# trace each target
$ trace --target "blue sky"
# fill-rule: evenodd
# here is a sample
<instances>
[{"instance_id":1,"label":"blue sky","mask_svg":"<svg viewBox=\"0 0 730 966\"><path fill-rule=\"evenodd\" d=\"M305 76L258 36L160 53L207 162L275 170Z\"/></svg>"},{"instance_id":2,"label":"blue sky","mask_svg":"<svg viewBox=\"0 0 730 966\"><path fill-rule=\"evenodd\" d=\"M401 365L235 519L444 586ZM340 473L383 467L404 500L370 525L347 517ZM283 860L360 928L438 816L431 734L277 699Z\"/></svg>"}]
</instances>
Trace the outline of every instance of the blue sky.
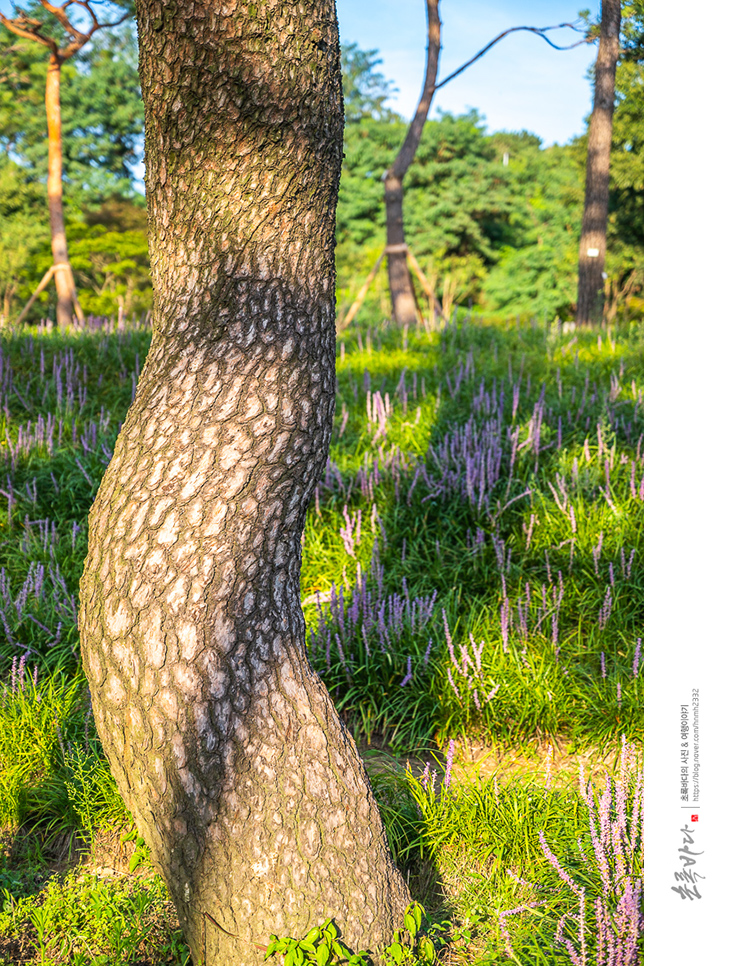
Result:
<instances>
[{"instance_id":1,"label":"blue sky","mask_svg":"<svg viewBox=\"0 0 730 966\"><path fill-rule=\"evenodd\" d=\"M486 117L488 130L527 130L540 136L546 144L563 143L584 130L584 120L591 109L592 92L586 73L595 59L596 48L588 44L570 51L556 51L535 35L520 31L503 39L489 53L435 95L432 113L439 107L458 114L474 106ZM338 0L337 5L342 42L355 42L363 49L378 49L383 62L378 69L400 89L389 106L410 118L419 98L425 66L426 26L426 0ZM590 9L594 14L600 5L571 0L441 0L442 47L439 77L446 77L504 29L520 25L540 27L577 20L578 9ZM554 37L557 43L571 44L579 36L564 30Z\"/></svg>"}]
</instances>

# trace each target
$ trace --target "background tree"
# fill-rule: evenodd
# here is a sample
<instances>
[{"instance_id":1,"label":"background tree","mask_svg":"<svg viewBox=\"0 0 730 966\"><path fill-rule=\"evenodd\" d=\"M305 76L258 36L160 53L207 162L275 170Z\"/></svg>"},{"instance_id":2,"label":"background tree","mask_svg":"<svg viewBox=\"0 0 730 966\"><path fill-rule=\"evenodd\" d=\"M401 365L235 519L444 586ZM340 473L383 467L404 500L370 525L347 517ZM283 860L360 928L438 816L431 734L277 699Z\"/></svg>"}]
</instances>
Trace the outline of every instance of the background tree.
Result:
<instances>
[{"instance_id":1,"label":"background tree","mask_svg":"<svg viewBox=\"0 0 730 966\"><path fill-rule=\"evenodd\" d=\"M644 19L643 0L622 3L621 28L621 48L616 73L616 88L612 132L611 163L606 268L608 278L605 290L604 320L609 323L616 316L619 306L643 308L643 302L635 297L643 291L644 111Z\"/></svg>"},{"instance_id":2,"label":"background tree","mask_svg":"<svg viewBox=\"0 0 730 966\"><path fill-rule=\"evenodd\" d=\"M513 32L526 30L540 36L556 49L568 49L591 40L589 36L568 47L561 47L553 43L545 34L554 27L539 28L520 26L503 31L473 57L441 82L436 84L440 51L440 35L439 0L426 0L428 28L428 43L425 78L419 103L396 158L384 174L386 219L386 248L389 284L393 314L398 323L405 326L417 322L418 315L413 284L408 265L408 249L406 243L403 218L403 180L416 155L435 90L442 87L480 58L505 37ZM558 26L577 29L575 24L566 24Z\"/></svg>"},{"instance_id":3,"label":"background tree","mask_svg":"<svg viewBox=\"0 0 730 966\"><path fill-rule=\"evenodd\" d=\"M393 316L400 325L416 324L418 317L412 278L408 265L403 218L403 179L415 156L434 94L440 53L441 23L439 17L439 0L426 0L428 45L425 77L421 95L416 110L398 154L383 176L385 194L387 267Z\"/></svg>"},{"instance_id":4,"label":"background tree","mask_svg":"<svg viewBox=\"0 0 730 966\"><path fill-rule=\"evenodd\" d=\"M599 321L602 314L602 299L606 253L606 234L608 219L611 151L616 69L620 48L621 0L602 0L600 33L594 80L594 104L589 125L587 153L584 210L579 250L579 273L577 303L575 319L577 325L585 325Z\"/></svg>"},{"instance_id":5,"label":"background tree","mask_svg":"<svg viewBox=\"0 0 730 966\"><path fill-rule=\"evenodd\" d=\"M73 275L69 262L63 210L63 170L60 79L62 66L89 42L97 30L118 25L133 14L129 9L114 21L101 23L98 19L92 5L84 0L69 0L58 8L47 0L41 0L41 8L52 17L41 18L14 6L14 16L10 18L0 12L0 22L18 37L40 44L48 49L45 90L45 107L47 126L48 164L47 187L54 275L57 293L57 320L60 325L71 324L74 307L80 316L81 312L76 293ZM80 8L84 19L74 24L69 17L69 9ZM116 7L124 9L124 3L119 3Z\"/></svg>"},{"instance_id":6,"label":"background tree","mask_svg":"<svg viewBox=\"0 0 730 966\"><path fill-rule=\"evenodd\" d=\"M146 114L146 152L151 261L155 295L152 343L136 394L89 518L89 553L81 585L80 636L97 726L120 790L168 885L194 959L212 966L259 963L271 932L297 934L332 916L352 945L378 947L391 937L409 899L406 887L391 859L382 823L360 758L325 688L308 663L299 593L301 538L307 506L326 461L335 399L334 231L343 119L335 0L296 6L282 0L169 8L155 0L139 0L140 71Z\"/></svg>"},{"instance_id":7,"label":"background tree","mask_svg":"<svg viewBox=\"0 0 730 966\"><path fill-rule=\"evenodd\" d=\"M343 96L346 124L353 124L364 119L391 120L398 116L385 106L385 101L397 92L397 88L380 72L375 69L382 61L375 50L364 51L355 43L342 43L341 48L341 58L343 89Z\"/></svg>"}]
</instances>

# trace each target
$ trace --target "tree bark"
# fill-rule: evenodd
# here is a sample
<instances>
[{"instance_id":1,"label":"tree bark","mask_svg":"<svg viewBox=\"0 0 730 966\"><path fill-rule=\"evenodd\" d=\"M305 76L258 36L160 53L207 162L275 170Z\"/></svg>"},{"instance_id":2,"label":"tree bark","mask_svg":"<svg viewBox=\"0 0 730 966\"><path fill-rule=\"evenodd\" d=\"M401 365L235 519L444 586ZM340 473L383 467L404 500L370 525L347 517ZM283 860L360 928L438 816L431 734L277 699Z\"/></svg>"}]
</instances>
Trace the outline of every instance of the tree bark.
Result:
<instances>
[{"instance_id":1,"label":"tree bark","mask_svg":"<svg viewBox=\"0 0 730 966\"><path fill-rule=\"evenodd\" d=\"M118 785L173 897L195 963L218 966L260 963L271 933L299 935L332 917L351 946L377 948L389 941L410 898L392 859L363 763L324 686L308 663L300 595L301 534L310 497L324 467L331 433L335 393L334 229L342 146L343 113L335 0L293 4L280 0L260 0L255 6L224 0L172 8L160 0L138 0L140 72L146 115L146 155L151 267L155 294L152 343L135 398L90 515L89 550L81 586L80 641L99 733Z\"/></svg>"},{"instance_id":2,"label":"tree bark","mask_svg":"<svg viewBox=\"0 0 730 966\"><path fill-rule=\"evenodd\" d=\"M602 314L609 194L612 123L614 106L616 65L619 55L621 0L603 0L598 54L595 69L594 104L589 126L584 211L579 249L579 275L577 304L575 321L579 326L600 323Z\"/></svg>"},{"instance_id":3,"label":"tree bark","mask_svg":"<svg viewBox=\"0 0 730 966\"><path fill-rule=\"evenodd\" d=\"M62 190L62 139L60 93L60 80L62 59L52 50L49 59L46 77L45 100L48 130L48 179L47 183L53 263L62 265L55 273L55 282L57 293L56 319L60 328L71 325L76 297L73 275L69 266L68 252L63 213Z\"/></svg>"},{"instance_id":4,"label":"tree bark","mask_svg":"<svg viewBox=\"0 0 730 966\"><path fill-rule=\"evenodd\" d=\"M385 174L386 235L388 248L387 261L389 284L394 317L399 325L415 325L418 317L413 284L407 261L403 217L403 179L416 154L435 89L440 51L440 22L438 8L439 0L426 0L428 23L428 43L427 64L421 98L405 139L393 164Z\"/></svg>"}]
</instances>

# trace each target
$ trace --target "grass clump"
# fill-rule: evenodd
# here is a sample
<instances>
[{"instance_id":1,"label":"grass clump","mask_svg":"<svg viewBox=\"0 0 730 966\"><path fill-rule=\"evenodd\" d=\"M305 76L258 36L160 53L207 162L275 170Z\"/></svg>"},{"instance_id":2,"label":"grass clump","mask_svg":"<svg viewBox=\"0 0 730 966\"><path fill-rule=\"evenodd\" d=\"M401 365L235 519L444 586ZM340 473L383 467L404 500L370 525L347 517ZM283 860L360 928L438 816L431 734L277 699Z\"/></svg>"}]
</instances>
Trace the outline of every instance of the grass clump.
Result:
<instances>
[{"instance_id":1,"label":"grass clump","mask_svg":"<svg viewBox=\"0 0 730 966\"><path fill-rule=\"evenodd\" d=\"M185 964L190 956L177 927L176 916L163 883L158 877L122 877L104 878L80 871L66 875L62 881L53 877L39 895L15 899L6 890L0 904L0 961L3 965L18 962L63 963L72 966L117 966L122 963Z\"/></svg>"}]
</instances>

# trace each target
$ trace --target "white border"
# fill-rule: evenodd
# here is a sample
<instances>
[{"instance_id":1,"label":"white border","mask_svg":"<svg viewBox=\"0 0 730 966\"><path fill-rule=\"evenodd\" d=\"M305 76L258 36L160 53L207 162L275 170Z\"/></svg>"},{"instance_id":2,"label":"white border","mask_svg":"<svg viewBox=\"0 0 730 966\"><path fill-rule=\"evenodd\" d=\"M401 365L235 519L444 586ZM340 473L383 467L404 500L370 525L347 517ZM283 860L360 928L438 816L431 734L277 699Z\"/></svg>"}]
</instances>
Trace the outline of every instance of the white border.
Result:
<instances>
[{"instance_id":1,"label":"white border","mask_svg":"<svg viewBox=\"0 0 730 966\"><path fill-rule=\"evenodd\" d=\"M729 7L716 1L702 6L702 16L677 0L649 0L647 15L647 402L647 617L646 640L647 694L647 762L646 963L650 966L730 962L726 899L730 898L730 829L725 792L728 755L726 710L730 710L728 672L730 527L724 498L730 476L730 428L727 420L730 355L728 280L728 192L726 39L730 25ZM671 889L680 868L681 827L689 811L680 809L680 704L691 700L691 688L700 688L701 786L695 849L703 851L694 870L707 877L700 883L701 900L683 900Z\"/></svg>"}]
</instances>

